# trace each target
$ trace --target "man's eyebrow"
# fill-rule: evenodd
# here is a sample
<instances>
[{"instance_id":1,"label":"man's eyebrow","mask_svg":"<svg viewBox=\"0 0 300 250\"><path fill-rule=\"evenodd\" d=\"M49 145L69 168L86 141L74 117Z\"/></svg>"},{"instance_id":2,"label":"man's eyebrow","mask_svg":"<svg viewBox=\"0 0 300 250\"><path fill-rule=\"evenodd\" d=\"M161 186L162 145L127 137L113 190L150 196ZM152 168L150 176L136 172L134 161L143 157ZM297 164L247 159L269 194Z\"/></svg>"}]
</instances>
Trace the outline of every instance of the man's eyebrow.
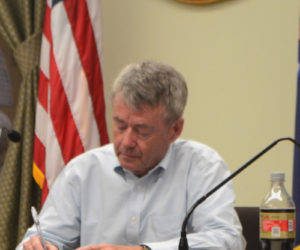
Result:
<instances>
[{"instance_id":1,"label":"man's eyebrow","mask_svg":"<svg viewBox=\"0 0 300 250\"><path fill-rule=\"evenodd\" d=\"M139 128L151 128L153 127L147 124L135 124L134 127Z\"/></svg>"},{"instance_id":2,"label":"man's eyebrow","mask_svg":"<svg viewBox=\"0 0 300 250\"><path fill-rule=\"evenodd\" d=\"M125 121L120 118L116 116L115 116L112 118L118 122L125 123Z\"/></svg>"},{"instance_id":3,"label":"man's eyebrow","mask_svg":"<svg viewBox=\"0 0 300 250\"><path fill-rule=\"evenodd\" d=\"M138 129L142 128L151 129L154 127L144 123L136 123L138 124L133 124L133 128L134 127ZM118 122L121 123L127 124L126 123L126 122L117 116L114 116L113 119Z\"/></svg>"}]
</instances>

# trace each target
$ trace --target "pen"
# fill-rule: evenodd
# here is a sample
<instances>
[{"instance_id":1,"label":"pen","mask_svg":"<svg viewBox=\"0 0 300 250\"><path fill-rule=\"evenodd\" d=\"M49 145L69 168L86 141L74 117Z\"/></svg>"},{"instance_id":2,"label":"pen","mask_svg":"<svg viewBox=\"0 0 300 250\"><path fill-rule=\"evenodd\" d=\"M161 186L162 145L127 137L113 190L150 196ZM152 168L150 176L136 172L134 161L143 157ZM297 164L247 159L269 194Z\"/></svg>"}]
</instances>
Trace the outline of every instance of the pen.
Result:
<instances>
[{"instance_id":1,"label":"pen","mask_svg":"<svg viewBox=\"0 0 300 250\"><path fill-rule=\"evenodd\" d=\"M47 248L44 240L42 234L40 227L40 225L37 212L35 208L35 207L32 206L31 208L31 212L33 220L37 230L39 236L41 241L42 247L43 245L44 250L47 250Z\"/></svg>"}]
</instances>

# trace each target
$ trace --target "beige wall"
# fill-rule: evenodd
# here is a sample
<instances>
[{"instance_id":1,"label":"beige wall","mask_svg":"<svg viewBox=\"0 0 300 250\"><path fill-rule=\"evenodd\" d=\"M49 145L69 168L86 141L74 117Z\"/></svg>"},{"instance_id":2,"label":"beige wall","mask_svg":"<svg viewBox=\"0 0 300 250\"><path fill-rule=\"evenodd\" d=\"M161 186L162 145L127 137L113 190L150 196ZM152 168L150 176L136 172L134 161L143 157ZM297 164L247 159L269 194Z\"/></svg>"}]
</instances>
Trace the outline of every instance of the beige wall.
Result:
<instances>
[{"instance_id":1,"label":"beige wall","mask_svg":"<svg viewBox=\"0 0 300 250\"><path fill-rule=\"evenodd\" d=\"M185 114L185 127L182 137L203 142L216 149L225 158L232 172L274 140L284 136L294 136L297 60L298 15L299 5L297 0L233 0L205 7L184 5L173 0L104 0L102 5L103 25L103 71L107 98L112 81L121 68L128 63L151 59L163 61L173 65L186 77L189 89L189 99ZM258 206L269 185L269 172L274 171L286 171L288 189L291 193L293 154L293 145L288 142L283 142L233 180L237 191L237 205L249 205ZM110 116L111 112L109 99L107 102L107 114L109 128L111 124Z\"/></svg>"}]
</instances>

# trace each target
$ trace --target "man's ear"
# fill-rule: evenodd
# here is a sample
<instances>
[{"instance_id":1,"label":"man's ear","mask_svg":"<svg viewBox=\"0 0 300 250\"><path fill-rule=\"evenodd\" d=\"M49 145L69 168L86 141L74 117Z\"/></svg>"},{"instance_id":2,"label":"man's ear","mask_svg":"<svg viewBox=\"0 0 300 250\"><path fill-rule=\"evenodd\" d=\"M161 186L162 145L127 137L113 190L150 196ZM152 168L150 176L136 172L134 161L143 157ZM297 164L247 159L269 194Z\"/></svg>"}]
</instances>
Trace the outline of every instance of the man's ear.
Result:
<instances>
[{"instance_id":1,"label":"man's ear","mask_svg":"<svg viewBox=\"0 0 300 250\"><path fill-rule=\"evenodd\" d=\"M184 119L181 117L175 121L171 124L169 132L170 138L170 142L173 142L174 141L180 136L183 129L184 123Z\"/></svg>"}]
</instances>

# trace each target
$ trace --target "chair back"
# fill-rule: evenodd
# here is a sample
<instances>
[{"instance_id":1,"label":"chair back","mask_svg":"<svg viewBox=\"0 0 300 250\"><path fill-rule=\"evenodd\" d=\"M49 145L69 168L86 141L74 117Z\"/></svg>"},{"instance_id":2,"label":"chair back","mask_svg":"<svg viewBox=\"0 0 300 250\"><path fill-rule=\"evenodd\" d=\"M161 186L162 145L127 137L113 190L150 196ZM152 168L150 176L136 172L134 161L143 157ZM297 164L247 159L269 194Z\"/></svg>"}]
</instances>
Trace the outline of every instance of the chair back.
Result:
<instances>
[{"instance_id":1,"label":"chair back","mask_svg":"<svg viewBox=\"0 0 300 250\"><path fill-rule=\"evenodd\" d=\"M235 207L236 211L238 215L243 228L243 234L247 242L247 245L246 250L262 250L262 248L260 244L259 231L260 230L259 225L259 207Z\"/></svg>"}]
</instances>

